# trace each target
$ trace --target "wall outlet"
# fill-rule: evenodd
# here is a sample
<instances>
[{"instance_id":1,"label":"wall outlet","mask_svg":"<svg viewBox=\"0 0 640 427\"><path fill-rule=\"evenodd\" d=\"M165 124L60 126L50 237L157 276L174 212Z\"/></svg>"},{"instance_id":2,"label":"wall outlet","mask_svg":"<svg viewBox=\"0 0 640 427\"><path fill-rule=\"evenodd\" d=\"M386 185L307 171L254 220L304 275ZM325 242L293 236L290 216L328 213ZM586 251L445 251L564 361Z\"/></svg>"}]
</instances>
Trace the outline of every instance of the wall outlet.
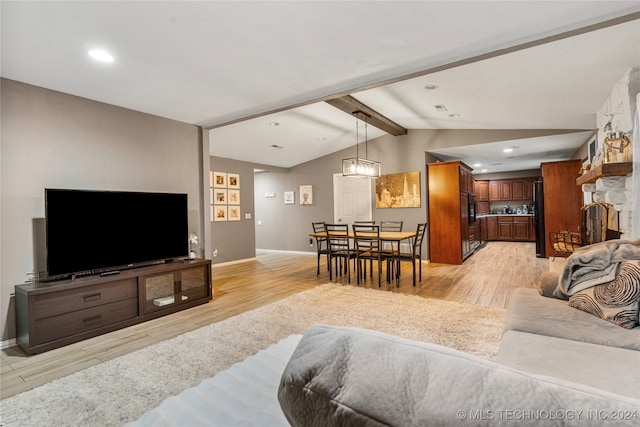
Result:
<instances>
[{"instance_id":1,"label":"wall outlet","mask_svg":"<svg viewBox=\"0 0 640 427\"><path fill-rule=\"evenodd\" d=\"M312 246L313 246L313 239L311 238L309 238L309 245Z\"/></svg>"},{"instance_id":2,"label":"wall outlet","mask_svg":"<svg viewBox=\"0 0 640 427\"><path fill-rule=\"evenodd\" d=\"M217 249L214 249L213 252L213 257L217 257L218 256L218 252Z\"/></svg>"}]
</instances>

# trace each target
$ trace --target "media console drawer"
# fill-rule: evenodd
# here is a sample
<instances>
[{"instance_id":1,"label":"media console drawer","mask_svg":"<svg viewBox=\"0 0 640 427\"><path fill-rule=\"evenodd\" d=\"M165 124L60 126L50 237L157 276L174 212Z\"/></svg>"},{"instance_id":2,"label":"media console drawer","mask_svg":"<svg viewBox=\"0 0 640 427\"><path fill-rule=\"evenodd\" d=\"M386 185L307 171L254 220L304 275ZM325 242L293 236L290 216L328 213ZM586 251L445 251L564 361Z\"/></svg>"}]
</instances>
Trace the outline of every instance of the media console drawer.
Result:
<instances>
[{"instance_id":1,"label":"media console drawer","mask_svg":"<svg viewBox=\"0 0 640 427\"><path fill-rule=\"evenodd\" d=\"M137 299L135 296L131 298L77 311L73 311L68 313L36 320L36 335L35 344L37 345L63 338L72 335L80 334L128 320L136 318L138 314Z\"/></svg>"},{"instance_id":2,"label":"media console drawer","mask_svg":"<svg viewBox=\"0 0 640 427\"><path fill-rule=\"evenodd\" d=\"M120 300L137 297L138 287L136 277L124 280L120 280L102 284L67 290L59 292L40 295L36 296L35 301L35 315L36 319L41 319L75 311L103 305Z\"/></svg>"}]
</instances>

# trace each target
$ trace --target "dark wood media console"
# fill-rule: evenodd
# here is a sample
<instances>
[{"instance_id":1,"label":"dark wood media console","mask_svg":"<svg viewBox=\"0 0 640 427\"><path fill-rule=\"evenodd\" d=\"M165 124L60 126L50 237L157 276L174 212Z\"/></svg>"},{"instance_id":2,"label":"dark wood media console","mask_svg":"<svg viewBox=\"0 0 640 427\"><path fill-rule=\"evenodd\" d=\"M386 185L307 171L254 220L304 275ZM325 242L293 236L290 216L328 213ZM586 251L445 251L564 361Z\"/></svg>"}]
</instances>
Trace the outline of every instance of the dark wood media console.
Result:
<instances>
[{"instance_id":1,"label":"dark wood media console","mask_svg":"<svg viewBox=\"0 0 640 427\"><path fill-rule=\"evenodd\" d=\"M17 334L16 343L29 354L36 354L129 326L202 304L206 303L212 299L211 276L211 261L198 259L180 261L124 270L117 274L102 276L85 276L76 279L22 284L15 287Z\"/></svg>"}]
</instances>

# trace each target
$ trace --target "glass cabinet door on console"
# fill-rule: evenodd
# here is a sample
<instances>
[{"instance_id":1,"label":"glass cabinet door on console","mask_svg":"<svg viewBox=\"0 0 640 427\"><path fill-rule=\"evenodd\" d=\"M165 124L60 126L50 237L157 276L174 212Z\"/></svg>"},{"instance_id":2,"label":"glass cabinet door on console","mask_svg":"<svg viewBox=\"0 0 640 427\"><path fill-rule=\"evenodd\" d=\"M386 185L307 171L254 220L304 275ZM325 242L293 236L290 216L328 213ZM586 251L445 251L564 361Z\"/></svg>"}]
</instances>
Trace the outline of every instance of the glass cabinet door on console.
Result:
<instances>
[{"instance_id":1,"label":"glass cabinet door on console","mask_svg":"<svg viewBox=\"0 0 640 427\"><path fill-rule=\"evenodd\" d=\"M176 279L177 272L168 272L166 273L143 277L143 286L145 294L145 299L143 308L145 313L175 305L177 300L176 297L178 293L178 283Z\"/></svg>"},{"instance_id":2,"label":"glass cabinet door on console","mask_svg":"<svg viewBox=\"0 0 640 427\"><path fill-rule=\"evenodd\" d=\"M204 297L208 295L208 290L205 284L207 283L205 269L202 267L197 267L188 269L179 271L180 277L180 285L182 300L186 301Z\"/></svg>"},{"instance_id":3,"label":"glass cabinet door on console","mask_svg":"<svg viewBox=\"0 0 640 427\"><path fill-rule=\"evenodd\" d=\"M206 273L206 266L200 266L163 273L143 277L143 290L145 294L143 309L144 314L181 304L185 304L209 295L209 284L208 277Z\"/></svg>"}]
</instances>

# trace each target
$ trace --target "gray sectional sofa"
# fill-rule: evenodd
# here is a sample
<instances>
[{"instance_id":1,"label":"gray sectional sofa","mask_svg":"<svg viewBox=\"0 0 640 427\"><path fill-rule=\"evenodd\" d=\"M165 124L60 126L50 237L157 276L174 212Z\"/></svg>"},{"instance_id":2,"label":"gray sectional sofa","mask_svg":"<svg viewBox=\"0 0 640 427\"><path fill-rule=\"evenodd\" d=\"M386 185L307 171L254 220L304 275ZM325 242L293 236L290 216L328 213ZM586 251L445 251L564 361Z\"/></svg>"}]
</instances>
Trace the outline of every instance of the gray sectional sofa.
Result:
<instances>
[{"instance_id":1,"label":"gray sectional sofa","mask_svg":"<svg viewBox=\"0 0 640 427\"><path fill-rule=\"evenodd\" d=\"M570 306L565 300L543 297L536 289L516 289L507 308L503 337L497 361L493 362L437 345L411 341L368 330L318 326L306 333L290 359L281 379L278 398L289 423L294 426L340 426L511 425L640 425L640 327L626 329Z\"/></svg>"}]
</instances>

